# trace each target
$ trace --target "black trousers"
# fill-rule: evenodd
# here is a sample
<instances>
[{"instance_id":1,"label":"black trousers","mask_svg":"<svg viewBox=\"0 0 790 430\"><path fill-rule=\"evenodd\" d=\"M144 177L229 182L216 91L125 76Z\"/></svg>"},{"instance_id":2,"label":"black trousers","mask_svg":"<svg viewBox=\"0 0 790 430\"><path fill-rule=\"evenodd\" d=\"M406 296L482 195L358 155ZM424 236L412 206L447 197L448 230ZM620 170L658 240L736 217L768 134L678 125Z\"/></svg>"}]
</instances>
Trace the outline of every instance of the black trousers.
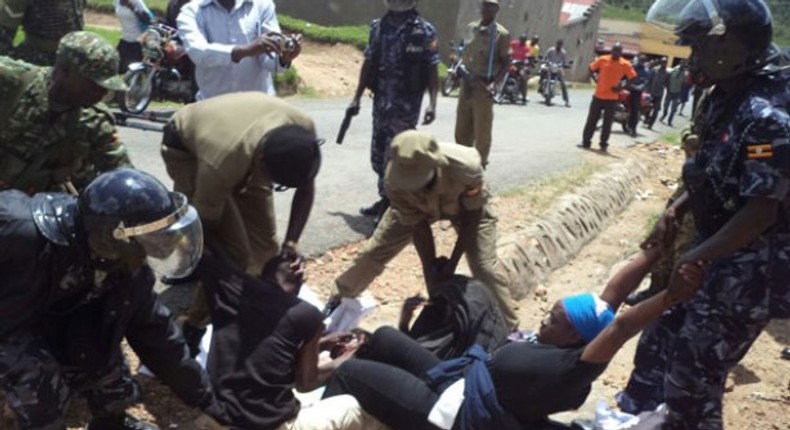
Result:
<instances>
[{"instance_id":1,"label":"black trousers","mask_svg":"<svg viewBox=\"0 0 790 430\"><path fill-rule=\"evenodd\" d=\"M363 409L393 429L434 430L438 429L427 421L427 417L440 395L429 386L424 378L426 372L440 362L438 358L405 334L391 327L382 327L372 335L363 359L359 358L348 360L334 373L324 393L324 398L345 394L353 395L359 402Z\"/></svg>"},{"instance_id":2,"label":"black trousers","mask_svg":"<svg viewBox=\"0 0 790 430\"><path fill-rule=\"evenodd\" d=\"M628 127L632 133L636 133L637 128L641 112L641 102L643 91L635 91L631 90L629 95L630 111L629 116Z\"/></svg>"},{"instance_id":3,"label":"black trousers","mask_svg":"<svg viewBox=\"0 0 790 430\"><path fill-rule=\"evenodd\" d=\"M652 95L652 100L653 106L646 125L651 129L658 117L661 112L663 97L663 92L660 94L656 94Z\"/></svg>"},{"instance_id":4,"label":"black trousers","mask_svg":"<svg viewBox=\"0 0 790 430\"><path fill-rule=\"evenodd\" d=\"M130 63L142 61L142 45L138 42L128 42L120 39L117 46L117 50L120 58L119 67L119 74L125 74L128 70Z\"/></svg>"},{"instance_id":5,"label":"black trousers","mask_svg":"<svg viewBox=\"0 0 790 430\"><path fill-rule=\"evenodd\" d=\"M603 111L603 124L601 134L600 145L602 149L608 147L608 141L610 136L615 110L618 100L604 100L593 96L583 134L583 144L586 148L590 146L597 124L601 117L601 111Z\"/></svg>"}]
</instances>

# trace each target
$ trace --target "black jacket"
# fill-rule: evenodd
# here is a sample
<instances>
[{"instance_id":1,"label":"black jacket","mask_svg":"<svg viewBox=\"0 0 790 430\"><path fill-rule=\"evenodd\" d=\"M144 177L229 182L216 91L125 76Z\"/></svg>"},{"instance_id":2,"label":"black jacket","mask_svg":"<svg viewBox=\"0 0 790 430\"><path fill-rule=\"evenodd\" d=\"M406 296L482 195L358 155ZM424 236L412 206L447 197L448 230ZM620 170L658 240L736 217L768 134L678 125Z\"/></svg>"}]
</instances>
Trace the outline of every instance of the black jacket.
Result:
<instances>
[{"instance_id":1,"label":"black jacket","mask_svg":"<svg viewBox=\"0 0 790 430\"><path fill-rule=\"evenodd\" d=\"M17 333L31 333L44 339L54 357L62 364L89 374L122 360L120 344L124 337L143 363L188 404L206 409L215 403L206 374L194 360L190 359L184 340L168 309L159 303L157 294L153 290L155 279L150 269L146 266L131 273L118 271L108 273L91 266L88 247L80 243L61 246L48 241L37 228L31 213L31 198L20 191L0 191L0 341Z\"/></svg>"}]
</instances>

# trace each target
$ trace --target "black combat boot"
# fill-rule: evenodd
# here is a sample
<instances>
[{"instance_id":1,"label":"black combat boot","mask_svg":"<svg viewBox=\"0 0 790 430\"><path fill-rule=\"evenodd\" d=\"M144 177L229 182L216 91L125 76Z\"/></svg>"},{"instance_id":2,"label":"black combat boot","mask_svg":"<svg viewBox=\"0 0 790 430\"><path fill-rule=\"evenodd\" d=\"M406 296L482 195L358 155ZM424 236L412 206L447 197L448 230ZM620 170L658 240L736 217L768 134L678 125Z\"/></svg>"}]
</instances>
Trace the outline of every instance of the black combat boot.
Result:
<instances>
[{"instance_id":1,"label":"black combat boot","mask_svg":"<svg viewBox=\"0 0 790 430\"><path fill-rule=\"evenodd\" d=\"M122 414L118 415L111 415L94 418L87 424L85 430L159 430L159 427L151 423L138 419L127 414Z\"/></svg>"},{"instance_id":2,"label":"black combat boot","mask_svg":"<svg viewBox=\"0 0 790 430\"><path fill-rule=\"evenodd\" d=\"M370 206L360 208L360 214L373 217L377 216L381 211L381 207L389 204L386 198L383 197L377 201Z\"/></svg>"}]
</instances>

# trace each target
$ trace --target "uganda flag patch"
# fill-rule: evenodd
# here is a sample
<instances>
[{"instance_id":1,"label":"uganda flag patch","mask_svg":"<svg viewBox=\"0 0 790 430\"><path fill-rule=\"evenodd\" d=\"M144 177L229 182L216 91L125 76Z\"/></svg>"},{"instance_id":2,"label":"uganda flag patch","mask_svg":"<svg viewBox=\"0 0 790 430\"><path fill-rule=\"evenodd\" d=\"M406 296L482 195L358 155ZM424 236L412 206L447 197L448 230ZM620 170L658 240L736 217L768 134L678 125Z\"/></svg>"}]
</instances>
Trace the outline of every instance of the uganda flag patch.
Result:
<instances>
[{"instance_id":1,"label":"uganda flag patch","mask_svg":"<svg viewBox=\"0 0 790 430\"><path fill-rule=\"evenodd\" d=\"M773 157L773 146L770 144L756 144L747 146L747 159L762 159L769 158Z\"/></svg>"}]
</instances>

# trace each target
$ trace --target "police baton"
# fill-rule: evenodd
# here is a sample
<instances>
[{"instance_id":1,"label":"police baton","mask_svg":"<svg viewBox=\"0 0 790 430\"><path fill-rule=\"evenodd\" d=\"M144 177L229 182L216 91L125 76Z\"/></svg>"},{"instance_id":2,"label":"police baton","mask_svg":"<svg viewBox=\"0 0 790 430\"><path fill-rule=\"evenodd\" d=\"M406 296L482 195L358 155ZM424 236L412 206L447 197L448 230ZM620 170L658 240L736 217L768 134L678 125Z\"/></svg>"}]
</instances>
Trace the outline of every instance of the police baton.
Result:
<instances>
[{"instance_id":1,"label":"police baton","mask_svg":"<svg viewBox=\"0 0 790 430\"><path fill-rule=\"evenodd\" d=\"M336 141L337 144L342 144L346 133L349 127L354 116L355 116L359 113L360 109L358 105L354 106L349 106L346 110L345 115L340 128Z\"/></svg>"}]
</instances>

